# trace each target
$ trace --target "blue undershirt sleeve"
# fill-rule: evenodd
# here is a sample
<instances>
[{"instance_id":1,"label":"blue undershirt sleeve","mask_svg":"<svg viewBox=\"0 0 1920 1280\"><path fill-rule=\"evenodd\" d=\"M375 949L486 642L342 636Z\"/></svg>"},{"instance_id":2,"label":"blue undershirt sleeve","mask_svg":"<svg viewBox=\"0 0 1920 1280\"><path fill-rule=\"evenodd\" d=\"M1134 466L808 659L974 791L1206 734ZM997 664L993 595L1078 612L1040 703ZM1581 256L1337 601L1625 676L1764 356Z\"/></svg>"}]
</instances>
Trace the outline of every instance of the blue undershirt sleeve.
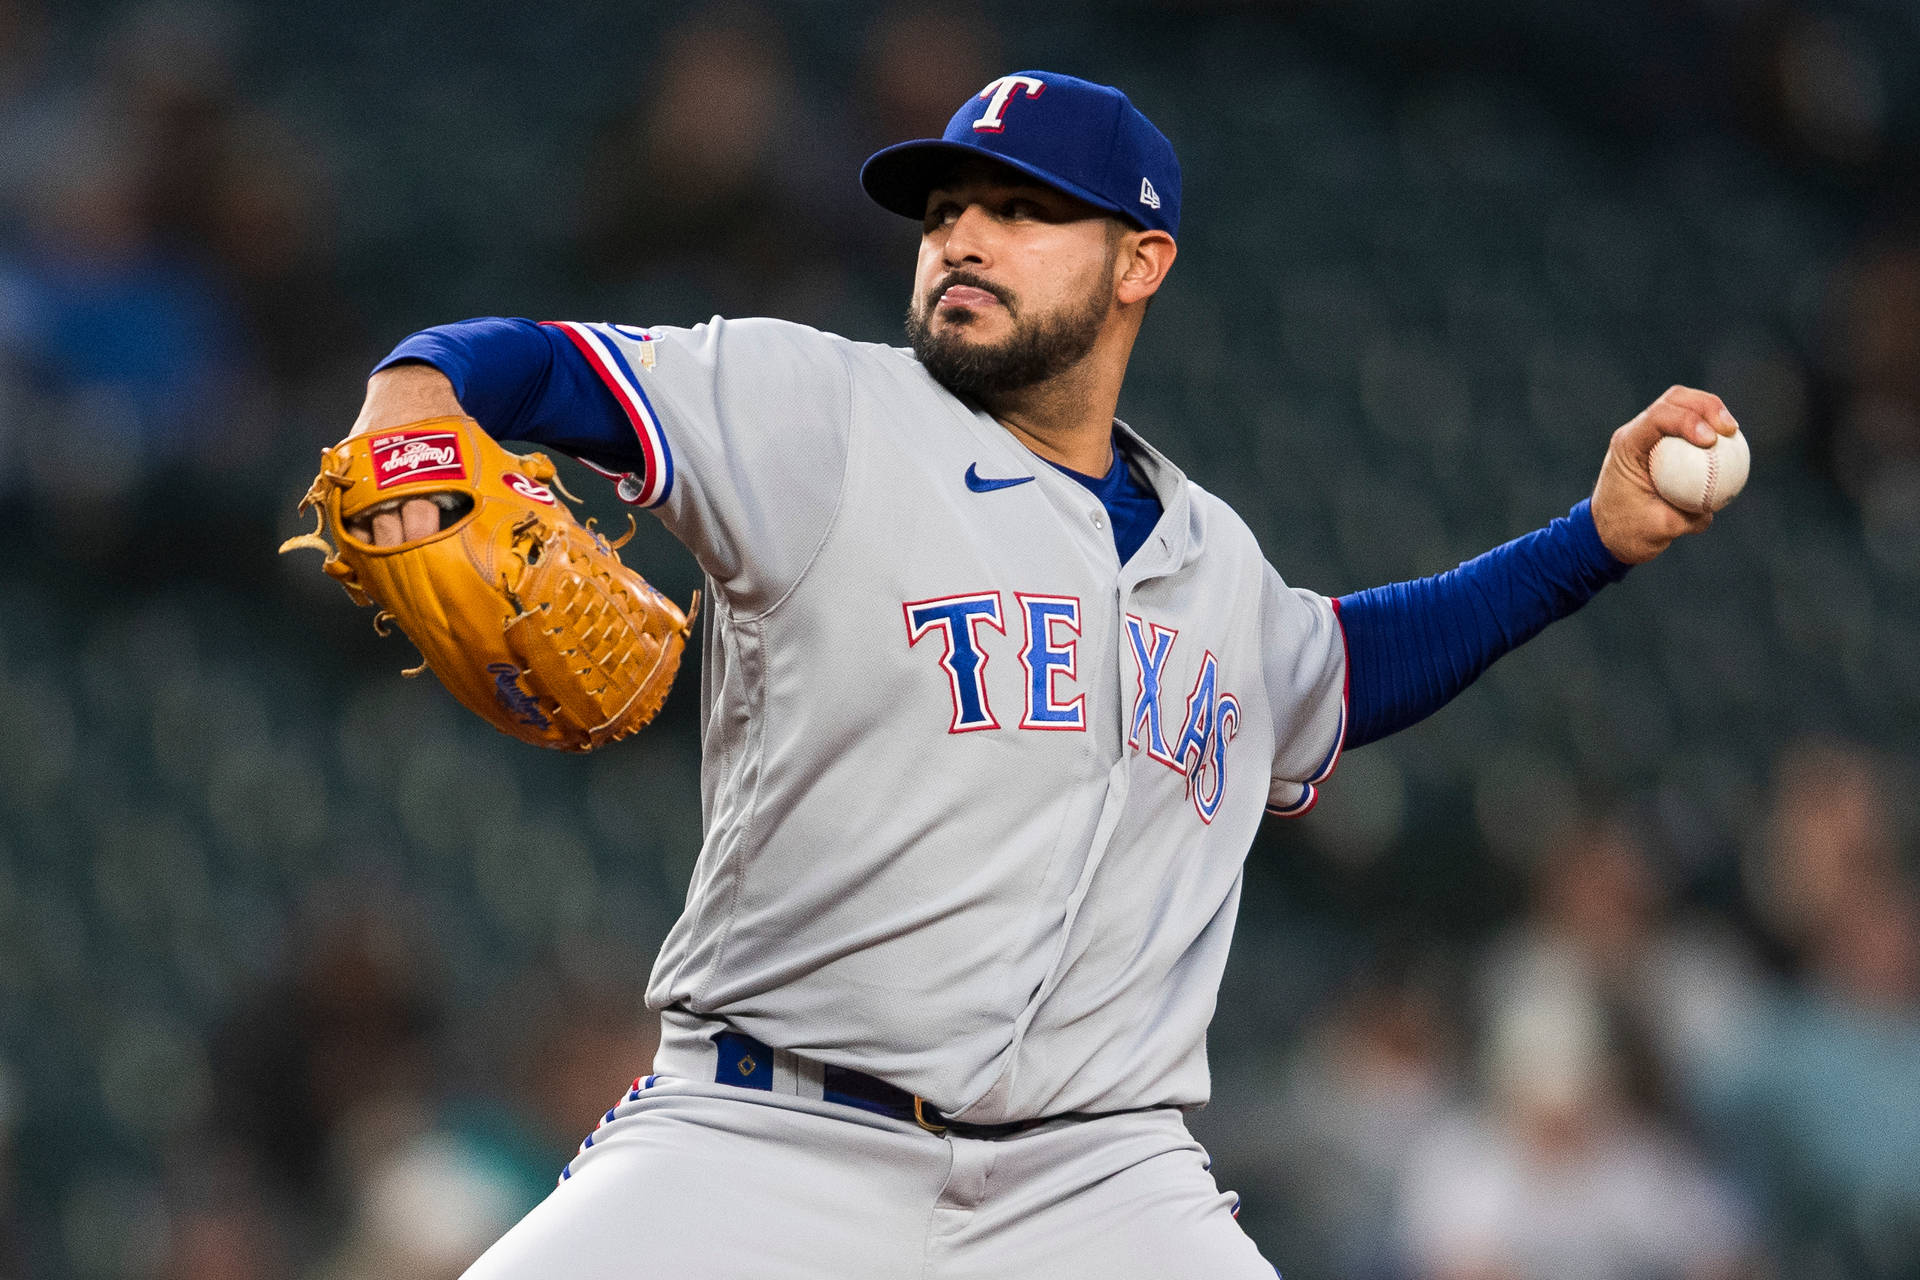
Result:
<instances>
[{"instance_id":1,"label":"blue undershirt sleeve","mask_svg":"<svg viewBox=\"0 0 1920 1280\"><path fill-rule=\"evenodd\" d=\"M558 449L619 472L632 469L643 461L632 424L584 357L560 330L528 320L491 317L440 325L408 336L374 370L406 362L425 362L447 375L464 410L496 439L528 442Z\"/></svg>"},{"instance_id":2,"label":"blue undershirt sleeve","mask_svg":"<svg viewBox=\"0 0 1920 1280\"><path fill-rule=\"evenodd\" d=\"M1341 597L1334 603L1346 635L1349 678L1348 747L1363 745L1414 724L1450 701L1499 657L1585 604L1600 588L1623 577L1630 567L1615 559L1600 540L1586 499L1562 518L1446 572L1426 578L1378 587Z\"/></svg>"}]
</instances>

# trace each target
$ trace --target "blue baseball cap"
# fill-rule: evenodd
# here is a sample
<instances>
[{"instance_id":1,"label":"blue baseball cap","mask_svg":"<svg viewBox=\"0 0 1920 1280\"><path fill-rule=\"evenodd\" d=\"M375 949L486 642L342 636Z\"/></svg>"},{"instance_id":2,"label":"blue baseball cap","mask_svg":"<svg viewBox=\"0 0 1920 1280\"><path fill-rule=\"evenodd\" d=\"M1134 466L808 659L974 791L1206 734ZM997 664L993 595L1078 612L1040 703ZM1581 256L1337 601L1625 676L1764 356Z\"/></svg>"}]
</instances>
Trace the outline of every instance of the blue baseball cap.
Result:
<instances>
[{"instance_id":1,"label":"blue baseball cap","mask_svg":"<svg viewBox=\"0 0 1920 1280\"><path fill-rule=\"evenodd\" d=\"M927 194L942 181L958 157L985 156L1146 229L1177 233L1181 198L1180 168L1169 140L1117 89L1055 72L1033 70L1000 76L954 113L941 138L910 141L885 148L867 159L859 175L863 188L882 208L918 220L925 216Z\"/></svg>"}]
</instances>

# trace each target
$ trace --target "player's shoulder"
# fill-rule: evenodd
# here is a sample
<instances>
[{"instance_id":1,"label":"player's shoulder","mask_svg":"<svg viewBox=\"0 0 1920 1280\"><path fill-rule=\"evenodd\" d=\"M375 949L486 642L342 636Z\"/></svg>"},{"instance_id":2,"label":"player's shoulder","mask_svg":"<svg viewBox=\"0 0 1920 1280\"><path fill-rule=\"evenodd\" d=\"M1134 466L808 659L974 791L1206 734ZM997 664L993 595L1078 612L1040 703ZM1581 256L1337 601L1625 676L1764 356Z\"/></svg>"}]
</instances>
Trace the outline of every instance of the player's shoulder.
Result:
<instances>
[{"instance_id":1,"label":"player's shoulder","mask_svg":"<svg viewBox=\"0 0 1920 1280\"><path fill-rule=\"evenodd\" d=\"M1189 478L1186 483L1188 494L1189 537L1197 545L1215 555L1230 556L1256 566L1264 563L1264 557L1256 535L1243 517L1225 500Z\"/></svg>"},{"instance_id":2,"label":"player's shoulder","mask_svg":"<svg viewBox=\"0 0 1920 1280\"><path fill-rule=\"evenodd\" d=\"M788 322L771 322L788 326L788 341L814 343L823 351L831 350L844 366L850 382L870 395L889 397L931 397L944 401L953 399L952 394L935 380L911 349L878 342L861 340Z\"/></svg>"},{"instance_id":3,"label":"player's shoulder","mask_svg":"<svg viewBox=\"0 0 1920 1280\"><path fill-rule=\"evenodd\" d=\"M1186 480L1189 506L1195 520L1204 520L1209 528L1236 536L1253 537L1251 529L1241 515L1224 499L1207 489L1189 476Z\"/></svg>"},{"instance_id":4,"label":"player's shoulder","mask_svg":"<svg viewBox=\"0 0 1920 1280\"><path fill-rule=\"evenodd\" d=\"M1282 570L1270 560L1256 533L1241 514L1225 500L1192 480L1188 480L1189 539L1192 545L1205 551L1210 557L1231 563L1234 573L1246 572L1258 575L1264 584L1270 577L1272 584L1285 588L1288 584ZM1281 591L1278 595L1281 607L1287 610L1309 607L1306 598L1296 591Z\"/></svg>"},{"instance_id":5,"label":"player's shoulder","mask_svg":"<svg viewBox=\"0 0 1920 1280\"><path fill-rule=\"evenodd\" d=\"M856 372L912 380L944 393L911 349L880 342L858 340L829 334L838 345L850 368Z\"/></svg>"},{"instance_id":6,"label":"player's shoulder","mask_svg":"<svg viewBox=\"0 0 1920 1280\"><path fill-rule=\"evenodd\" d=\"M638 339L665 340L687 345L760 346L801 351L830 352L846 346L849 340L835 334L800 323L779 318L756 316L732 317L713 315L709 319L688 325L656 324L645 326L610 326Z\"/></svg>"},{"instance_id":7,"label":"player's shoulder","mask_svg":"<svg viewBox=\"0 0 1920 1280\"><path fill-rule=\"evenodd\" d=\"M853 338L795 321L771 317L726 317L715 315L706 321L683 327L667 325L650 326L643 332L655 338L696 347L708 347L733 353L749 352L775 358L830 364L857 380L864 376L925 377L923 368L910 350Z\"/></svg>"}]
</instances>

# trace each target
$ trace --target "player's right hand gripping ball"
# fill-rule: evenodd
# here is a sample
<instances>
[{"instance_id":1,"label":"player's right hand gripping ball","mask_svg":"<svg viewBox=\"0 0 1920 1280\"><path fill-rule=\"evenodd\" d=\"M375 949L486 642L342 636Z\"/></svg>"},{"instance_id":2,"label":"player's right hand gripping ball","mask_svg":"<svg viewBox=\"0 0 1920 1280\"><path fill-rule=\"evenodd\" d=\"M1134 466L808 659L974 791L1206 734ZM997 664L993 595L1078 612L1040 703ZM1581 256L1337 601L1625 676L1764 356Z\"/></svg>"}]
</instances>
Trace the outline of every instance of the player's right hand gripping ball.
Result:
<instances>
[{"instance_id":1,"label":"player's right hand gripping ball","mask_svg":"<svg viewBox=\"0 0 1920 1280\"><path fill-rule=\"evenodd\" d=\"M323 453L321 471L299 504L317 510L316 532L287 540L281 551L307 546L327 553L323 567L358 605L377 605L376 631L395 621L417 646L429 667L456 699L504 732L543 747L584 752L626 736L647 724L665 701L698 609L698 593L685 612L619 561L617 546L578 521L556 493L561 487L546 456L510 454L468 418L444 417L350 437ZM377 546L353 529L372 508L416 497L431 498L443 509L441 530L397 545Z\"/></svg>"}]
</instances>

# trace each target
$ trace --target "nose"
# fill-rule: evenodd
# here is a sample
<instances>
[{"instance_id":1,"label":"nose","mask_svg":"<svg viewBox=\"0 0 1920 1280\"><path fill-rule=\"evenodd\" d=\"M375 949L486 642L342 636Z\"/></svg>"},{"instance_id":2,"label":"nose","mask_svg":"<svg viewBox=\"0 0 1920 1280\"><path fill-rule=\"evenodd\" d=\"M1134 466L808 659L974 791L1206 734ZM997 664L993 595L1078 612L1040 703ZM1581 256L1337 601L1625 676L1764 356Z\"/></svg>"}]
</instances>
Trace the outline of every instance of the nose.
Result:
<instances>
[{"instance_id":1,"label":"nose","mask_svg":"<svg viewBox=\"0 0 1920 1280\"><path fill-rule=\"evenodd\" d=\"M942 250L944 263L951 267L969 264L990 266L990 231L992 220L980 204L969 204L959 214L949 228Z\"/></svg>"}]
</instances>

